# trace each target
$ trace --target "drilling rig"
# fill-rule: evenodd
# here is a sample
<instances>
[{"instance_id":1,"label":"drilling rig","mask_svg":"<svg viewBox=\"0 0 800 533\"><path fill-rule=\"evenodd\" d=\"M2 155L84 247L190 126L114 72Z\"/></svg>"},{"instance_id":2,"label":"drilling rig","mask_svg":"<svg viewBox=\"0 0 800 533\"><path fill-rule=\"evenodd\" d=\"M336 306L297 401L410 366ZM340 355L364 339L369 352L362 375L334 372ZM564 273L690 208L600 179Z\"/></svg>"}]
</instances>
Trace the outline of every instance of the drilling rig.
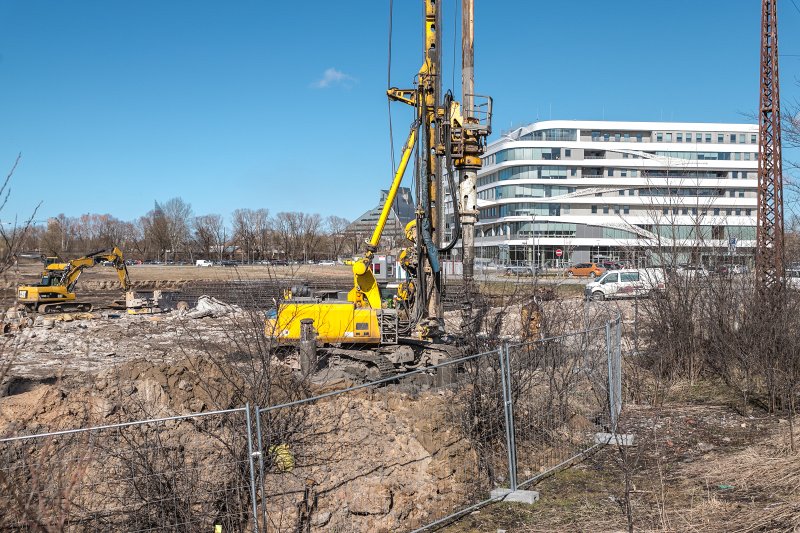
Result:
<instances>
[{"instance_id":1,"label":"drilling rig","mask_svg":"<svg viewBox=\"0 0 800 533\"><path fill-rule=\"evenodd\" d=\"M422 65L416 75L413 89L390 87L386 92L390 101L405 103L414 110L412 124L382 210L370 239L364 243L363 256L353 262L353 287L344 299L326 299L306 293L293 292L277 305L274 317L267 320L267 333L278 343L297 343L301 339L303 327L312 323L318 344L362 347L410 344L416 346L446 342L442 304L443 285L440 264L440 254L453 249L461 236L461 221L474 224L477 217L474 177L491 130L492 102L490 97L470 94L463 95L470 105L463 107L449 91L442 95L441 58L441 6L438 0L424 0L424 41ZM416 216L404 229L409 244L401 251L398 262L408 275L396 291L393 309L384 305L371 265L397 193L412 157L415 161ZM454 228L447 243L443 243L444 178L451 199ZM472 189L456 181L458 171L472 178ZM471 29L468 61L472 61ZM471 25L472 13L470 8L468 15ZM470 239L464 246L473 246Z\"/></svg>"}]
</instances>

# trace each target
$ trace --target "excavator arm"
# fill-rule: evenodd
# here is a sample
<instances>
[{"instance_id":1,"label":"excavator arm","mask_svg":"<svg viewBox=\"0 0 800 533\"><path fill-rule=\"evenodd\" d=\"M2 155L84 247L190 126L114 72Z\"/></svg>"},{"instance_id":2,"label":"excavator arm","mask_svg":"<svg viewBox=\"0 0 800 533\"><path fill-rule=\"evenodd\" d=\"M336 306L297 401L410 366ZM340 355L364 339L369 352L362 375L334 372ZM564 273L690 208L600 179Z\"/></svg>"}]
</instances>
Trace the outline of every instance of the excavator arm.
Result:
<instances>
[{"instance_id":1,"label":"excavator arm","mask_svg":"<svg viewBox=\"0 0 800 533\"><path fill-rule=\"evenodd\" d=\"M354 302L359 307L369 307L377 309L381 308L381 299L378 285L370 266L372 258L378 246L394 201L415 145L417 136L416 122L412 127L407 141L404 147L401 159L371 238L367 243L365 255L353 264L354 282L354 288L348 293L348 300Z\"/></svg>"},{"instance_id":2,"label":"excavator arm","mask_svg":"<svg viewBox=\"0 0 800 533\"><path fill-rule=\"evenodd\" d=\"M86 256L69 261L66 265L62 279L62 284L66 286L69 292L73 292L79 278L84 269L93 267L99 263L106 261L111 261L116 270L122 289L126 292L130 287L130 282L126 265L121 251L117 246L110 250L102 250L88 254Z\"/></svg>"}]
</instances>

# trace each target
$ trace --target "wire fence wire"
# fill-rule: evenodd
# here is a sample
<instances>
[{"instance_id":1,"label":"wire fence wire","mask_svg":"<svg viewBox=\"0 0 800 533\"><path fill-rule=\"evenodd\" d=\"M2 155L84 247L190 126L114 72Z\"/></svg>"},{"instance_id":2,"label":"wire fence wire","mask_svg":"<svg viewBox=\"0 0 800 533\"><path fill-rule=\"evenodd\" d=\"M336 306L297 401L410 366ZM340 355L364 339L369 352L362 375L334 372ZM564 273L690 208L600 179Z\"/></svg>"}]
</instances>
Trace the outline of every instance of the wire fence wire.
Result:
<instances>
[{"instance_id":1,"label":"wire fence wire","mask_svg":"<svg viewBox=\"0 0 800 533\"><path fill-rule=\"evenodd\" d=\"M598 448L595 433L614 432L621 407L621 323L618 317L589 323L583 331L522 344L506 345L497 350L449 361L436 366L282 405L236 409L20 437L0 439L0 509L0 530L132 531L237 531L419 531L434 528L477 507L503 498L501 494L529 486Z\"/></svg>"}]
</instances>

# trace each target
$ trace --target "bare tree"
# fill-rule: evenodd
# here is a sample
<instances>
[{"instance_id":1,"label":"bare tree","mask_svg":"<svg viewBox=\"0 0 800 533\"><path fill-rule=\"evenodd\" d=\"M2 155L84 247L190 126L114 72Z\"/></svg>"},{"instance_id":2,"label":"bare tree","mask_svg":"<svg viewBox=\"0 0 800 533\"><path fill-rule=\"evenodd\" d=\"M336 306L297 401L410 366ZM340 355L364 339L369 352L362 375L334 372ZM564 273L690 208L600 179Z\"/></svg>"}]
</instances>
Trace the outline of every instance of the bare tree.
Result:
<instances>
[{"instance_id":1,"label":"bare tree","mask_svg":"<svg viewBox=\"0 0 800 533\"><path fill-rule=\"evenodd\" d=\"M344 218L336 216L328 216L325 221L326 231L329 240L331 257L333 259L339 258L345 248L347 237L346 230L349 225L349 221Z\"/></svg>"},{"instance_id":2,"label":"bare tree","mask_svg":"<svg viewBox=\"0 0 800 533\"><path fill-rule=\"evenodd\" d=\"M219 239L219 233L218 228L222 226L222 217L217 214L199 216L194 218L192 224L194 235L194 241L199 247L199 251L207 258L211 257L213 251L217 251L218 247L225 245Z\"/></svg>"},{"instance_id":3,"label":"bare tree","mask_svg":"<svg viewBox=\"0 0 800 533\"><path fill-rule=\"evenodd\" d=\"M269 212L265 209L238 209L233 212L232 218L233 230L233 239L243 251L249 261L253 259L257 253L261 258L265 250L262 246L269 226Z\"/></svg>"}]
</instances>

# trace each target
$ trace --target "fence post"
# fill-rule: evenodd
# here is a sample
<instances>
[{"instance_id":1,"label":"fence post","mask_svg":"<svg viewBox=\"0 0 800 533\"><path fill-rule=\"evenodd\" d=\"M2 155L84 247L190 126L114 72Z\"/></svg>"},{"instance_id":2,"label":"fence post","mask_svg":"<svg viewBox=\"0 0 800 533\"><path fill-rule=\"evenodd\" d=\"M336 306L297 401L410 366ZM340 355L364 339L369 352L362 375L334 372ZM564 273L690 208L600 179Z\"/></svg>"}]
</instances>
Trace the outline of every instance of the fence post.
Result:
<instances>
[{"instance_id":1,"label":"fence post","mask_svg":"<svg viewBox=\"0 0 800 533\"><path fill-rule=\"evenodd\" d=\"M617 417L621 412L623 400L622 397L622 378L621 355L621 337L622 323L621 316L617 318L616 332L617 342L616 341L615 368L615 382L616 390L615 388L616 411Z\"/></svg>"},{"instance_id":2,"label":"fence post","mask_svg":"<svg viewBox=\"0 0 800 533\"><path fill-rule=\"evenodd\" d=\"M512 370L510 362L510 345L506 342L504 346L505 349L506 385L508 393L508 407L510 424L509 425L509 430L512 446L511 448L513 464L513 490L516 490L518 486L517 471L516 440L515 429L514 406L514 398L512 378Z\"/></svg>"},{"instance_id":3,"label":"fence post","mask_svg":"<svg viewBox=\"0 0 800 533\"><path fill-rule=\"evenodd\" d=\"M611 432L615 434L617 422L617 414L615 408L615 390L612 354L613 352L611 344L611 322L607 321L605 324L605 333L607 357L608 385L608 390L609 410L611 426Z\"/></svg>"},{"instance_id":4,"label":"fence post","mask_svg":"<svg viewBox=\"0 0 800 533\"><path fill-rule=\"evenodd\" d=\"M262 440L261 417L260 408L255 406L257 440L257 442L259 461L259 482L261 499L260 498L263 529L265 533L267 530L267 505L265 492L264 471L265 466L263 442Z\"/></svg>"},{"instance_id":5,"label":"fence post","mask_svg":"<svg viewBox=\"0 0 800 533\"><path fill-rule=\"evenodd\" d=\"M248 456L250 472L250 486L253 516L253 529L254 533L258 533L258 516L256 496L255 473L253 458L253 446L252 431L251 414L248 401L245 406L246 418L246 423L248 450Z\"/></svg>"},{"instance_id":6,"label":"fence post","mask_svg":"<svg viewBox=\"0 0 800 533\"><path fill-rule=\"evenodd\" d=\"M507 342L504 346L498 350L501 374L501 386L503 394L507 447L509 474L509 487L511 491L517 490L516 479L516 469L513 430L513 421L510 408L511 406L511 395L507 381L506 366L506 360Z\"/></svg>"}]
</instances>

